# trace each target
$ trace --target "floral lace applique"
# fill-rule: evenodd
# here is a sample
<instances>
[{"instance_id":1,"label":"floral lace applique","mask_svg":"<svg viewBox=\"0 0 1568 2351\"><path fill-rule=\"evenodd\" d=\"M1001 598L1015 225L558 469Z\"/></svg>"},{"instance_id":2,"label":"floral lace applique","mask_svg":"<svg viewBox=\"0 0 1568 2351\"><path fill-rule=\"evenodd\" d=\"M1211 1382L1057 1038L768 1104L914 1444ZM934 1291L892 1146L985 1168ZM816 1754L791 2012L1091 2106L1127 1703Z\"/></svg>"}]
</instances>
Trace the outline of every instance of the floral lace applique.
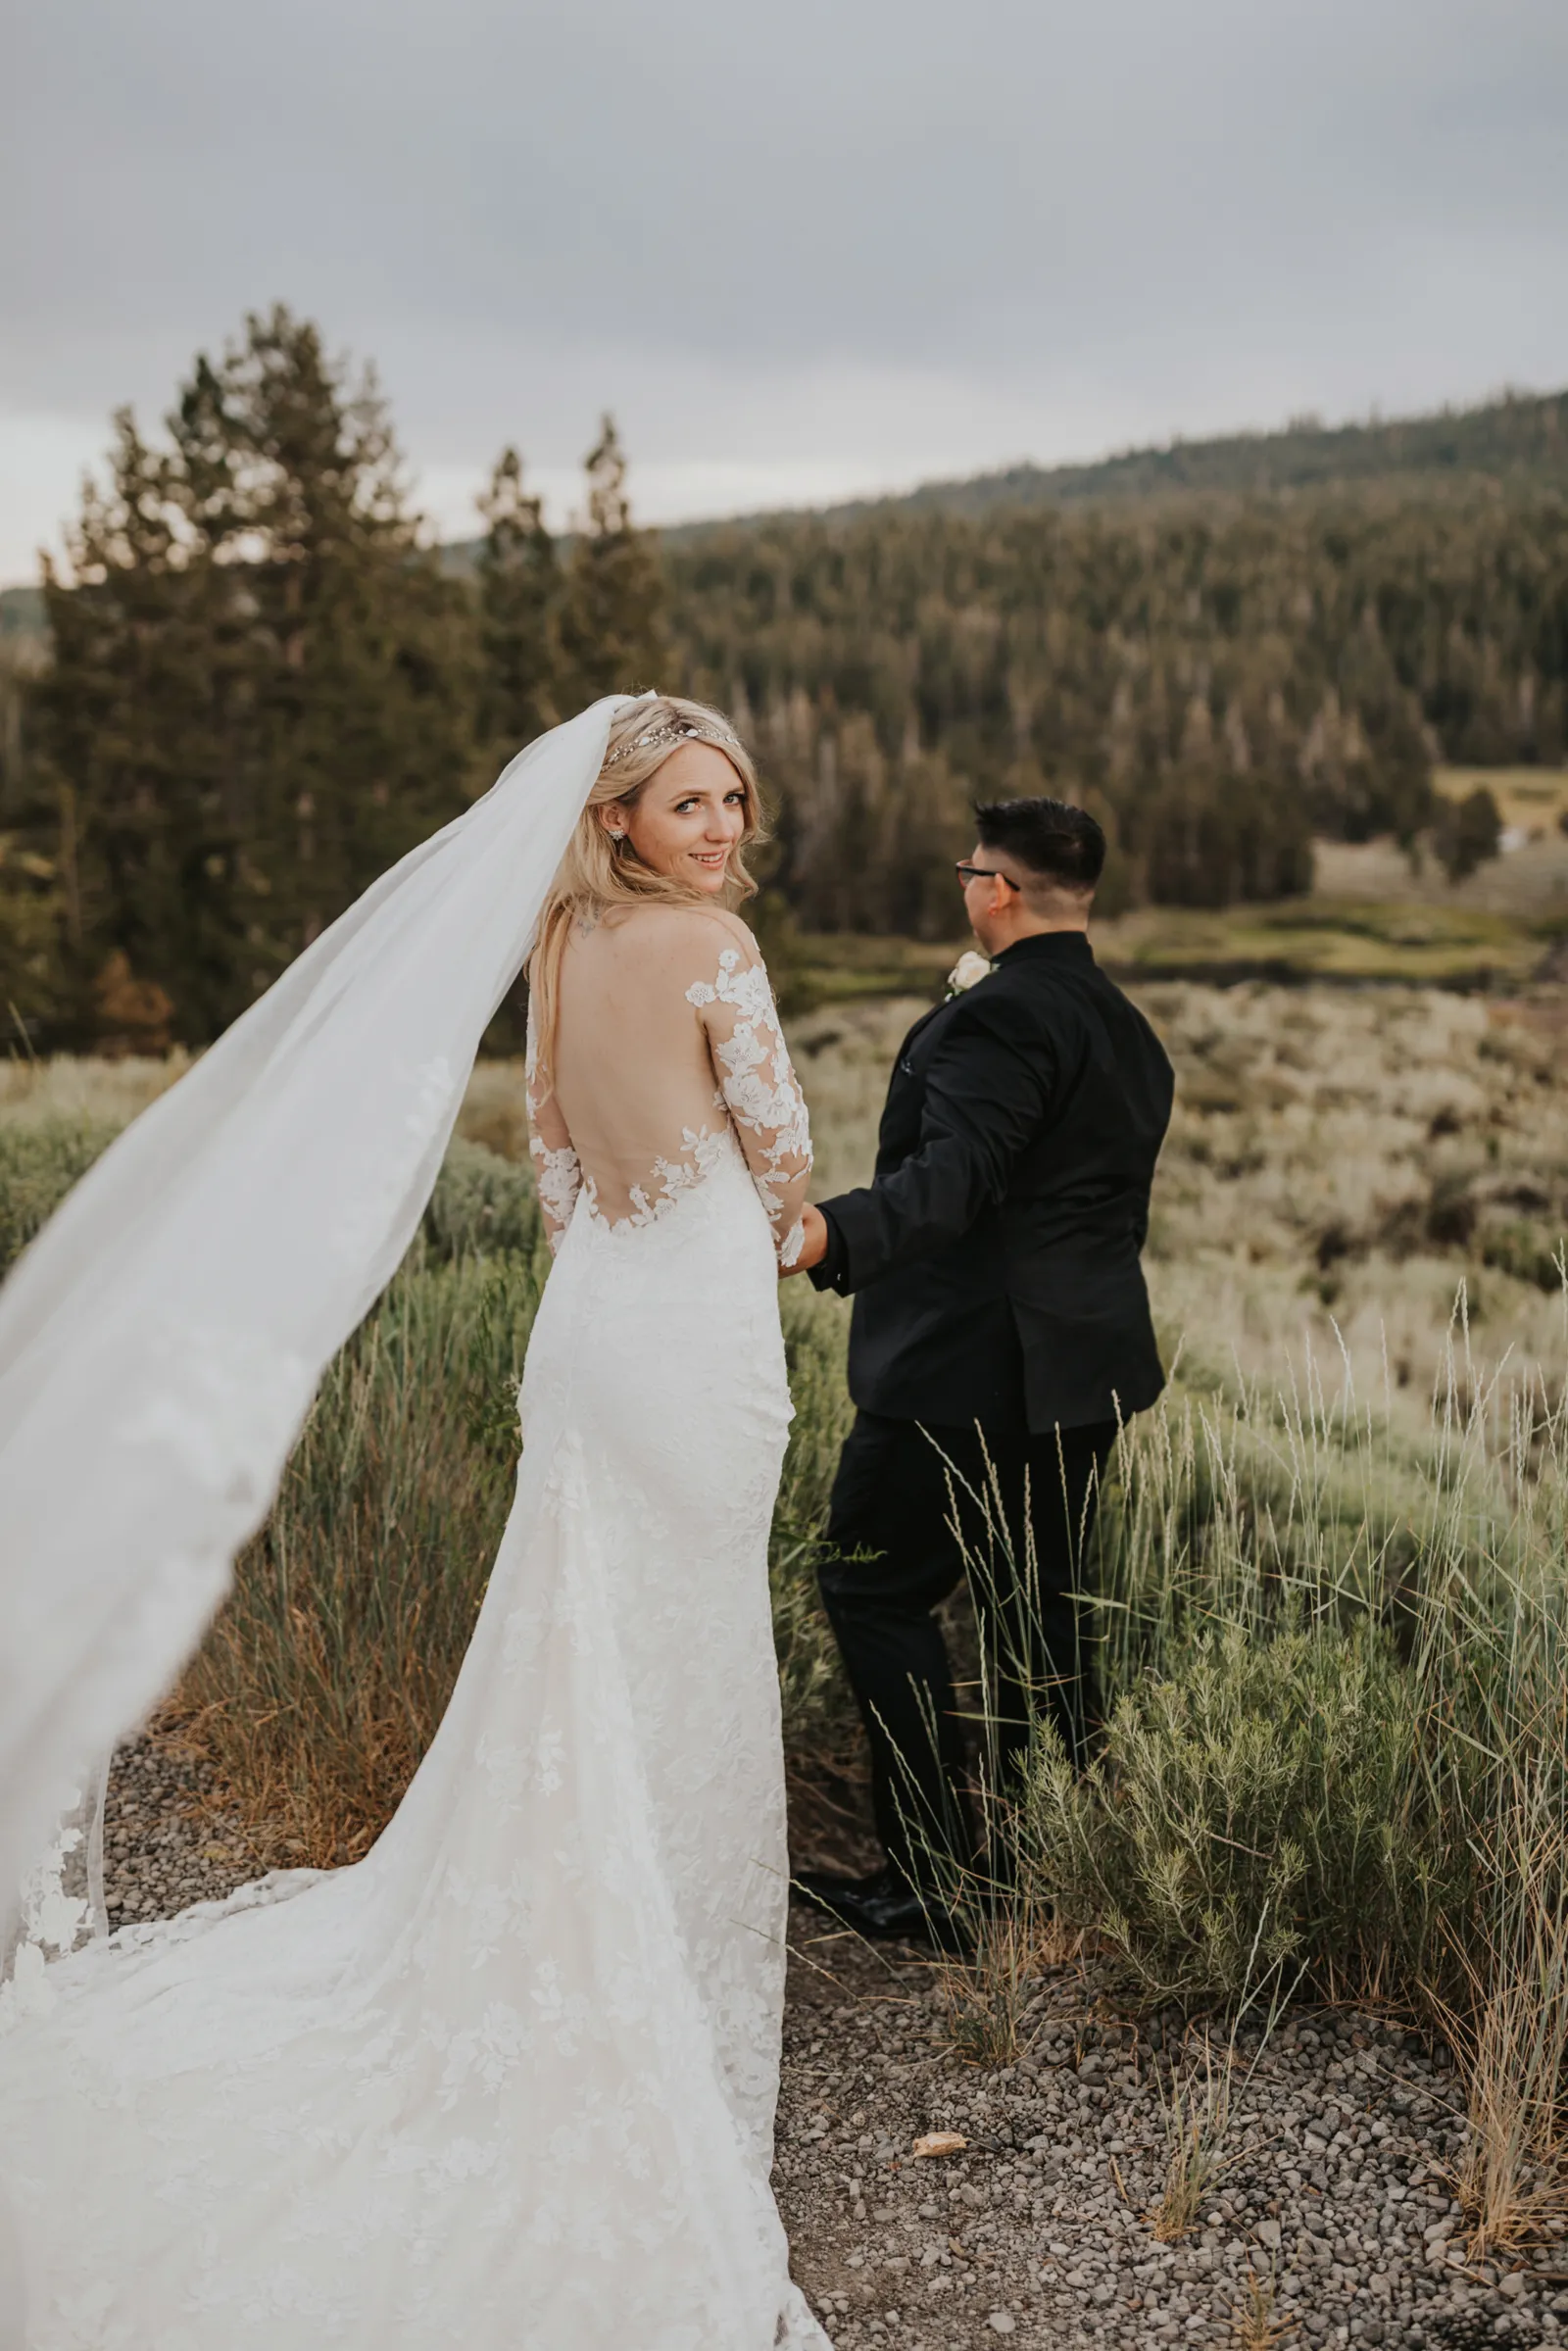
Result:
<instances>
[{"instance_id":1,"label":"floral lace applique","mask_svg":"<svg viewBox=\"0 0 1568 2351\"><path fill-rule=\"evenodd\" d=\"M549 1150L536 1134L530 1137L530 1157L534 1166L538 1196L545 1218L552 1253L556 1250L572 1215L577 1195L584 1181L576 1151L568 1145L557 1150Z\"/></svg>"},{"instance_id":2,"label":"floral lace applique","mask_svg":"<svg viewBox=\"0 0 1568 2351\"><path fill-rule=\"evenodd\" d=\"M669 1210L681 1194L689 1192L710 1177L732 1145L726 1128L714 1133L705 1127L700 1130L683 1129L682 1146L691 1156L676 1161L661 1155L655 1161L648 1185L635 1185L630 1188L631 1213L619 1218L612 1218L603 1213L592 1178L583 1178L591 1211L602 1222L618 1231L642 1228ZM716 1098L717 1106L722 1107L722 1098Z\"/></svg>"},{"instance_id":3,"label":"floral lace applique","mask_svg":"<svg viewBox=\"0 0 1568 2351\"><path fill-rule=\"evenodd\" d=\"M763 963L745 964L737 948L722 951L716 984L696 983L686 990L687 1001L704 1012L723 1097L771 1224L780 1264L788 1266L797 1260L803 1242L800 1212L812 1158L807 1106L789 1057Z\"/></svg>"},{"instance_id":4,"label":"floral lace applique","mask_svg":"<svg viewBox=\"0 0 1568 2351\"><path fill-rule=\"evenodd\" d=\"M529 1126L529 1152L550 1251L555 1256L570 1223L583 1179L580 1162L552 1100L541 1097L538 1089L536 1042L531 1004L528 1017L525 1070L525 1096ZM544 1130L551 1123L560 1129L563 1140L553 1146Z\"/></svg>"}]
</instances>

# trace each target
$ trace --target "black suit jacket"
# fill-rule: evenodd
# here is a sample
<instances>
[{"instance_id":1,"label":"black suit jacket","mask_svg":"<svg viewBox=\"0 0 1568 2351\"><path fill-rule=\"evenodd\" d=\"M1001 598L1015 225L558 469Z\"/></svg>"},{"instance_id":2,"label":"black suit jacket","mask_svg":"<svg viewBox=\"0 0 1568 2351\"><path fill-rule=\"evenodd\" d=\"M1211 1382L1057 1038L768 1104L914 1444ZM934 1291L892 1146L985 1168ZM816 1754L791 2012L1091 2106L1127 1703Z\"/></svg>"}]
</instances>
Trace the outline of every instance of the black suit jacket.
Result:
<instances>
[{"instance_id":1,"label":"black suit jacket","mask_svg":"<svg viewBox=\"0 0 1568 2351\"><path fill-rule=\"evenodd\" d=\"M811 1280L855 1297L849 1369L856 1405L880 1415L953 1426L975 1421L1040 1430L1109 1421L1149 1405L1164 1386L1141 1263L1153 1173L1173 1103L1173 1070L1149 1022L1099 969L1082 933L1046 933L1006 949L988 977L919 1021L904 1042L889 1088L873 1183L823 1203L830 1244Z\"/></svg>"}]
</instances>

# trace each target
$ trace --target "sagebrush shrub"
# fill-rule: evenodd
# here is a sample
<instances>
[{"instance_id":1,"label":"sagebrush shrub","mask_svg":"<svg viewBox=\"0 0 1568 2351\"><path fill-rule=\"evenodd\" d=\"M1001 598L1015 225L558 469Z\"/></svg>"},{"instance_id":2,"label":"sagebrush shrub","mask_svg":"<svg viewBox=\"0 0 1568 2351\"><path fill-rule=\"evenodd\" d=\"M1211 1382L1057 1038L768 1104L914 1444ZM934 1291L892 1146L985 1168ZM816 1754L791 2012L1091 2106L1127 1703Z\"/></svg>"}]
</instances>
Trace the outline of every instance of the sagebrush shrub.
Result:
<instances>
[{"instance_id":1,"label":"sagebrush shrub","mask_svg":"<svg viewBox=\"0 0 1568 2351\"><path fill-rule=\"evenodd\" d=\"M1422 1788L1420 1693L1384 1634L1368 1621L1348 1633L1326 1619L1262 1640L1236 1623L1192 1641L1118 1700L1107 1726L1102 1753L1081 1780L1045 1733L1028 1788L1021 1831L1030 1867L1067 1924L1100 1930L1130 1980L1152 2001L1233 2005L1271 1980L1325 1992L1376 1979L1390 1948L1418 1937L1436 1898L1459 1899L1466 1860L1448 1851Z\"/></svg>"},{"instance_id":2,"label":"sagebrush shrub","mask_svg":"<svg viewBox=\"0 0 1568 2351\"><path fill-rule=\"evenodd\" d=\"M426 1238L436 1257L450 1261L469 1254L492 1255L508 1252L530 1256L543 1234L531 1170L480 1144L455 1137L450 1144L422 1222Z\"/></svg>"}]
</instances>

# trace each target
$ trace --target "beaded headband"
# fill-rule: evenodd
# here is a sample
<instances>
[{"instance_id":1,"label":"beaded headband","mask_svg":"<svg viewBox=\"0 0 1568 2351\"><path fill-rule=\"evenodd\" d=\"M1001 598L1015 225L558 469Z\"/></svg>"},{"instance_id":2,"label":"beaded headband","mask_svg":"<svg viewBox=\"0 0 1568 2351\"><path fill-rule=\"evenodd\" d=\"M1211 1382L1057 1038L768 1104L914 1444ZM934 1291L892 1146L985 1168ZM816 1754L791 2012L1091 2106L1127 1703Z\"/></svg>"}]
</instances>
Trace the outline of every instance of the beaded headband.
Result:
<instances>
[{"instance_id":1,"label":"beaded headband","mask_svg":"<svg viewBox=\"0 0 1568 2351\"><path fill-rule=\"evenodd\" d=\"M688 740L708 742L727 752L740 747L736 737L699 721L677 719L662 721L620 744L605 759L604 766L608 769L637 752L666 743L672 747Z\"/></svg>"}]
</instances>

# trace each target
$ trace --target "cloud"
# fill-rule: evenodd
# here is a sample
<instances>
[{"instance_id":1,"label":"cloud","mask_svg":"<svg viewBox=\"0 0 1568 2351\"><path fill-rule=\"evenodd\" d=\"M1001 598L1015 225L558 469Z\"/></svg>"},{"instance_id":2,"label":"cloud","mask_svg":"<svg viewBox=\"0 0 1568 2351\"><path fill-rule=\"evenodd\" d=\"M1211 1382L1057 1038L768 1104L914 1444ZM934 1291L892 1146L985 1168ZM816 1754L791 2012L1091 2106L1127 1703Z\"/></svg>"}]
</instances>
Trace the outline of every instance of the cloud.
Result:
<instances>
[{"instance_id":1,"label":"cloud","mask_svg":"<svg viewBox=\"0 0 1568 2351\"><path fill-rule=\"evenodd\" d=\"M197 0L75 0L71 10L29 10L7 79L0 293L9 326L0 367L0 575L19 575L123 397L156 415L197 347L220 343L247 309L282 296L381 367L405 438L447 520L507 437L564 493L604 405L621 416L644 504L832 494L1011 459L1084 454L1130 439L1276 419L1306 405L1339 415L1568 378L1568 17L1557 0L601 0L592 11L464 0L276 0L260 13Z\"/></svg>"}]
</instances>

